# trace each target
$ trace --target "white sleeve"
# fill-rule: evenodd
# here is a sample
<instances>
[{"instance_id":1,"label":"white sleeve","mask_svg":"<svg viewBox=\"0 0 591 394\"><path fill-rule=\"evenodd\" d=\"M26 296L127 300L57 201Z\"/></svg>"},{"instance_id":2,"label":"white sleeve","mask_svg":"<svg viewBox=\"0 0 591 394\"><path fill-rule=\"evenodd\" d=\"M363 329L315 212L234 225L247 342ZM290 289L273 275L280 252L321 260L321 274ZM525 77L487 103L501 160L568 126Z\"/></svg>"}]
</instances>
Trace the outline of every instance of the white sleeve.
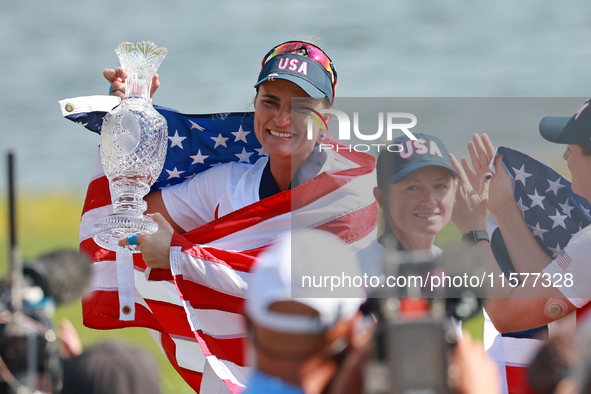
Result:
<instances>
[{"instance_id":1,"label":"white sleeve","mask_svg":"<svg viewBox=\"0 0 591 394\"><path fill-rule=\"evenodd\" d=\"M216 219L216 208L229 187L233 187L248 168L237 163L225 163L211 168L198 174L194 177L179 184L168 187L162 189L162 198L169 215L184 231L189 231Z\"/></svg>"},{"instance_id":2,"label":"white sleeve","mask_svg":"<svg viewBox=\"0 0 591 394\"><path fill-rule=\"evenodd\" d=\"M578 308L582 307L591 300L591 258L591 227L587 227L574 236L558 257L549 264L543 271L546 274L550 274L550 279L554 285L572 304Z\"/></svg>"}]
</instances>

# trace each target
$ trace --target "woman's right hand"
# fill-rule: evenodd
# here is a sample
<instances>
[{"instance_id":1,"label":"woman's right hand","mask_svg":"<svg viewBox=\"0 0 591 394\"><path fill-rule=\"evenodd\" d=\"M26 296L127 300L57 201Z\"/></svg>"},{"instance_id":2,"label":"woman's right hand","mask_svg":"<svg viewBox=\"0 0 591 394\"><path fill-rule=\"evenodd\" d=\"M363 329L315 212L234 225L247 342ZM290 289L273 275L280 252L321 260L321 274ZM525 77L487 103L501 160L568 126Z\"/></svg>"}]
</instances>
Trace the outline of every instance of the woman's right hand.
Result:
<instances>
[{"instance_id":1,"label":"woman's right hand","mask_svg":"<svg viewBox=\"0 0 591 394\"><path fill-rule=\"evenodd\" d=\"M119 97L123 99L125 95L125 80L127 76L121 67L117 67L116 69L104 69L103 75L111 85L112 91L108 94ZM160 85L158 74L156 74L153 76L150 94L151 99L154 95L154 94Z\"/></svg>"},{"instance_id":2,"label":"woman's right hand","mask_svg":"<svg viewBox=\"0 0 591 394\"><path fill-rule=\"evenodd\" d=\"M138 235L136 249L140 252L148 268L166 269L170 269L170 246L174 233L174 229L166 219L159 213L147 214L147 216L153 219L158 225L158 229L155 233L149 234ZM118 246L123 246L130 245L126 237L118 241Z\"/></svg>"}]
</instances>

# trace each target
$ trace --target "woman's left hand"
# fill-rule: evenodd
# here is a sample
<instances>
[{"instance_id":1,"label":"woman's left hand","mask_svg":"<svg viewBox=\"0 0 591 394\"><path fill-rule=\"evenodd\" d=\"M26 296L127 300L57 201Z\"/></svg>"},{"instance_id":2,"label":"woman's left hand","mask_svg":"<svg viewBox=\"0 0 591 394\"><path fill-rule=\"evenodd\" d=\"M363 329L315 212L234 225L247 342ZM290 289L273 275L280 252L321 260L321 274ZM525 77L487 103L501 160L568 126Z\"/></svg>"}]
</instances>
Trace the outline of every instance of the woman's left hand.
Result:
<instances>
[{"instance_id":1,"label":"woman's left hand","mask_svg":"<svg viewBox=\"0 0 591 394\"><path fill-rule=\"evenodd\" d=\"M160 213L148 214L158 225L158 230L152 234L139 235L137 238L137 248L142 254L144 261L149 268L170 269L170 247L174 231L172 227L164 218ZM118 242L119 246L129 245L126 237Z\"/></svg>"},{"instance_id":2,"label":"woman's left hand","mask_svg":"<svg viewBox=\"0 0 591 394\"><path fill-rule=\"evenodd\" d=\"M456 198L454 208L452 214L452 221L458 228L462 234L475 230L486 230L484 222L487 213L489 188L492 175L489 166L491 160L495 151L491 141L485 134L481 138L475 133L472 141L467 145L471 155L472 167L464 157L461 163L452 155L452 163L456 171L460 176L459 184L456 194Z\"/></svg>"},{"instance_id":3,"label":"woman's left hand","mask_svg":"<svg viewBox=\"0 0 591 394\"><path fill-rule=\"evenodd\" d=\"M462 165L466 173L471 184L478 193L482 194L482 187L487 183L483 181L490 179L491 172L490 165L495 155L496 151L489 137L485 134L479 135L475 133L473 135L473 140L468 143L468 148L471 160L471 166L465 158L462 158Z\"/></svg>"}]
</instances>

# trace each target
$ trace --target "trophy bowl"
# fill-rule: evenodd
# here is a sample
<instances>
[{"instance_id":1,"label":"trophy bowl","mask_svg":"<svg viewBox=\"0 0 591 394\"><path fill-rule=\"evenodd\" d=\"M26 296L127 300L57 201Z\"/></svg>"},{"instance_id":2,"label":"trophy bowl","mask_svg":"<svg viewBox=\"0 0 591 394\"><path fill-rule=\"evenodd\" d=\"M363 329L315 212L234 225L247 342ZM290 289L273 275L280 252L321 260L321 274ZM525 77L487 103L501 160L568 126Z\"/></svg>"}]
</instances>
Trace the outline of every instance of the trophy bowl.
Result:
<instances>
[{"instance_id":1,"label":"trophy bowl","mask_svg":"<svg viewBox=\"0 0 591 394\"><path fill-rule=\"evenodd\" d=\"M118 241L129 236L154 233L158 228L157 224L150 218L144 215L147 205L143 198L150 190L150 186L156 181L162 170L166 156L168 131L166 119L151 106L150 90L153 76L167 53L166 48L159 48L151 42L143 41L137 44L125 43L120 44L116 51L122 67L127 75L125 96L120 105L116 107L105 116L102 123L100 152L102 165L113 195L113 213L98 220L93 227L93 239L101 247L113 251L137 253L136 245L118 246Z\"/></svg>"}]
</instances>

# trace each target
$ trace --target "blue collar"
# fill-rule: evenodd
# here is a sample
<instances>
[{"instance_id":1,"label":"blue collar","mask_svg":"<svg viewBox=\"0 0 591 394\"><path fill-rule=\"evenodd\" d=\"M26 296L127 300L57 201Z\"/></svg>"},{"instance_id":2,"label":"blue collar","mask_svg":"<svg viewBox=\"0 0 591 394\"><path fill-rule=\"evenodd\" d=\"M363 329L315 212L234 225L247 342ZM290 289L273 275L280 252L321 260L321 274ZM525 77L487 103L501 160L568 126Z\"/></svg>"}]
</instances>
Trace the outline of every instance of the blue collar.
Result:
<instances>
[{"instance_id":1,"label":"blue collar","mask_svg":"<svg viewBox=\"0 0 591 394\"><path fill-rule=\"evenodd\" d=\"M305 394L302 388L291 383L285 381L278 377L272 376L257 370L252 373L246 389L242 394Z\"/></svg>"},{"instance_id":2,"label":"blue collar","mask_svg":"<svg viewBox=\"0 0 591 394\"><path fill-rule=\"evenodd\" d=\"M289 187L289 189L296 187L308 181L317 175L327 160L327 154L325 151L321 151L315 147L312 152L295 174ZM263 171L263 172L259 189L259 199L261 200L279 193L280 191L274 179L270 169L270 161L268 161Z\"/></svg>"}]
</instances>

